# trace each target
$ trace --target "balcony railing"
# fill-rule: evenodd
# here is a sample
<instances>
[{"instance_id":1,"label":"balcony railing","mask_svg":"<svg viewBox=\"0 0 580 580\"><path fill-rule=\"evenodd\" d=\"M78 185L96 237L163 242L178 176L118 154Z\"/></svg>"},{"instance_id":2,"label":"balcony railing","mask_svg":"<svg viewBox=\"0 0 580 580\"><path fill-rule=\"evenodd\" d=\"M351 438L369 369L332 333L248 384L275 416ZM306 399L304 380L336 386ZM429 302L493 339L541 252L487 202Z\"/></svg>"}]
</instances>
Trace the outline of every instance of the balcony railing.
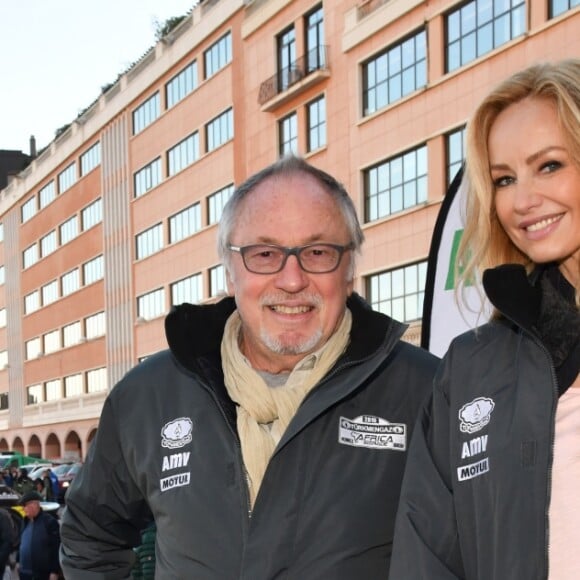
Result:
<instances>
[{"instance_id":1,"label":"balcony railing","mask_svg":"<svg viewBox=\"0 0 580 580\"><path fill-rule=\"evenodd\" d=\"M309 52L305 55L293 62L290 66L280 70L277 73L261 84L258 99L259 104L262 105L271 99L282 93L315 71L328 69L327 46L319 46Z\"/></svg>"}]
</instances>

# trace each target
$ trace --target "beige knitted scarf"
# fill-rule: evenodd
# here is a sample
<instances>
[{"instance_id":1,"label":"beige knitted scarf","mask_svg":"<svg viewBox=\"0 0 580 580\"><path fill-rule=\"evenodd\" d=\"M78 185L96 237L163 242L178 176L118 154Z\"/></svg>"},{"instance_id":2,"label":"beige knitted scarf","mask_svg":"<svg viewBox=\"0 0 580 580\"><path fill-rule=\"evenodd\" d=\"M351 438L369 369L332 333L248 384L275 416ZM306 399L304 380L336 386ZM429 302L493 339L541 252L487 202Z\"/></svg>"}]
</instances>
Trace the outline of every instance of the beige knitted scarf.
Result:
<instances>
[{"instance_id":1,"label":"beige knitted scarf","mask_svg":"<svg viewBox=\"0 0 580 580\"><path fill-rule=\"evenodd\" d=\"M297 364L284 386L269 387L259 373L253 369L240 350L239 345L241 322L238 312L234 311L227 321L221 345L222 361L226 388L231 398L237 405L237 428L241 443L242 454L249 481L250 502L253 506L268 463L277 445L303 399L331 368L348 344L352 322L351 312L347 309L338 328L323 347ZM313 368L305 373L306 360L315 362Z\"/></svg>"}]
</instances>

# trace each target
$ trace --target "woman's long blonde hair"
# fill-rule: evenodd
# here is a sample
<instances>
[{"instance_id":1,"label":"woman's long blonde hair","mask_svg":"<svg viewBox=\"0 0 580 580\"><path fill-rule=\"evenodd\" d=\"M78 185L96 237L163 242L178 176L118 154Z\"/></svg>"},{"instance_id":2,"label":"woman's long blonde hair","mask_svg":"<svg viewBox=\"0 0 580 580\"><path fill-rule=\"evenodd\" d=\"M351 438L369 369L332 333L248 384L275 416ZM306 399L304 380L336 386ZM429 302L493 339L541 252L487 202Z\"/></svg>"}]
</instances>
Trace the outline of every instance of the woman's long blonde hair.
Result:
<instances>
[{"instance_id":1,"label":"woman's long blonde hair","mask_svg":"<svg viewBox=\"0 0 580 580\"><path fill-rule=\"evenodd\" d=\"M466 144L466 170L465 175L467 190L465 227L458 251L457 274L459 281L459 292L473 281L478 280L485 269L508 263L520 263L530 270L533 265L530 259L513 244L503 229L497 217L494 202L494 188L490 173L488 139L491 127L499 114L509 106L527 98L547 99L555 104L562 129L568 141L572 161L580 170L580 59L568 59L559 62L535 64L513 75L496 87L479 105L468 125ZM576 287L577 303L579 292Z\"/></svg>"}]
</instances>

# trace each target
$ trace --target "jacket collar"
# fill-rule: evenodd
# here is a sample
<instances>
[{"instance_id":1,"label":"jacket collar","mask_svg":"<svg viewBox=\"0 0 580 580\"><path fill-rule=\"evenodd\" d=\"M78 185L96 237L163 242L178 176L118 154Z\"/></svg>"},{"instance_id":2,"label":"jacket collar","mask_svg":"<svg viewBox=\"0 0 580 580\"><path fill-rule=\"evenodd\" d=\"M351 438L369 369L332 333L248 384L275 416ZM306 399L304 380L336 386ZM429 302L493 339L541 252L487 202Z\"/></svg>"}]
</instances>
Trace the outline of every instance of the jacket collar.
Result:
<instances>
[{"instance_id":1,"label":"jacket collar","mask_svg":"<svg viewBox=\"0 0 580 580\"><path fill-rule=\"evenodd\" d=\"M540 311L541 299L541 290L539 286L539 281L543 268L538 266L529 277L522 264L505 264L484 271L482 281L485 292L493 306L505 317L527 331L537 334L537 323Z\"/></svg>"}]
</instances>

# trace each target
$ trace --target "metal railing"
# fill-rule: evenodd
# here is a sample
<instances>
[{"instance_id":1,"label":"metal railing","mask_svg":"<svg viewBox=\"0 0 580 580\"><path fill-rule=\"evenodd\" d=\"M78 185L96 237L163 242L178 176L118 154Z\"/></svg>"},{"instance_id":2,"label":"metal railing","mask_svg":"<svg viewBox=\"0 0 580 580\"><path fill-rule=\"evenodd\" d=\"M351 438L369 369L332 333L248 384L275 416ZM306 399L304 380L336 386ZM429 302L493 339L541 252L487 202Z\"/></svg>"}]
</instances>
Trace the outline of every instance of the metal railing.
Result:
<instances>
[{"instance_id":1,"label":"metal railing","mask_svg":"<svg viewBox=\"0 0 580 580\"><path fill-rule=\"evenodd\" d=\"M315 71L328 69L327 47L323 45L317 47L295 61L288 67L282 69L261 84L259 94L258 101L260 105L264 104L271 99L287 90L292 86Z\"/></svg>"}]
</instances>

